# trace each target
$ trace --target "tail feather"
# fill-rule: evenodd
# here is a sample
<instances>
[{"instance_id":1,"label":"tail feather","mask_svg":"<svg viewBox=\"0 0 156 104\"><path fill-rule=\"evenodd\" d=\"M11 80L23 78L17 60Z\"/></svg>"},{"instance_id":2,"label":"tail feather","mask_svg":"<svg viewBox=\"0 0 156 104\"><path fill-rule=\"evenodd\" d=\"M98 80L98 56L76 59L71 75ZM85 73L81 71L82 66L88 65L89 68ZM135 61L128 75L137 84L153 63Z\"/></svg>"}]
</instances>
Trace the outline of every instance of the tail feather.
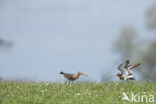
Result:
<instances>
[{"instance_id":1,"label":"tail feather","mask_svg":"<svg viewBox=\"0 0 156 104\"><path fill-rule=\"evenodd\" d=\"M60 72L60 74L64 74L64 72Z\"/></svg>"}]
</instances>

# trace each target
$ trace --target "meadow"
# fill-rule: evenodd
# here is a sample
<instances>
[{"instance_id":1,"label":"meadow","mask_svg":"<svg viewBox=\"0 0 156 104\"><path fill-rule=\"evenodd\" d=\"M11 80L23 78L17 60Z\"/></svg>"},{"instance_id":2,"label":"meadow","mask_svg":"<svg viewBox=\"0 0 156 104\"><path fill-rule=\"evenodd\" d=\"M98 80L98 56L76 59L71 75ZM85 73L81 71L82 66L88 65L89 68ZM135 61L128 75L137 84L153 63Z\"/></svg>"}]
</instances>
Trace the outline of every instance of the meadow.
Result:
<instances>
[{"instance_id":1,"label":"meadow","mask_svg":"<svg viewBox=\"0 0 156 104\"><path fill-rule=\"evenodd\" d=\"M156 83L150 82L138 82L134 83L130 82L109 82L103 83L89 82L75 83L70 86L70 85L58 83L40 82L24 82L6 81L2 81L4 82L0 82L0 104L148 104L156 104L156 101L152 102L153 100L152 96L156 98ZM123 100L123 91L130 99L132 95L132 93L135 94L136 100L138 102L134 102L127 100ZM141 100L142 96L145 98Z\"/></svg>"}]
</instances>

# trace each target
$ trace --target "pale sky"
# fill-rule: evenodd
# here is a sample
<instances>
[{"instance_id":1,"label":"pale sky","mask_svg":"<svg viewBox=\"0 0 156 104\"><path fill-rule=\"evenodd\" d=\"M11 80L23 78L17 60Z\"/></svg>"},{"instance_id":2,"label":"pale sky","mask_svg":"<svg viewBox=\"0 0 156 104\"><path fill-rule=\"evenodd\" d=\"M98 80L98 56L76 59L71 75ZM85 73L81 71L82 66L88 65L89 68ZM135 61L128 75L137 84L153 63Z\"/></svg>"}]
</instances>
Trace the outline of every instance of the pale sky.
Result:
<instances>
[{"instance_id":1,"label":"pale sky","mask_svg":"<svg viewBox=\"0 0 156 104\"><path fill-rule=\"evenodd\" d=\"M95 0L28 0L0 0L0 37L6 40L14 42L14 46L11 50L7 51L0 51L0 76L1 76L7 79L18 78L22 78L39 80L48 81L58 81L64 78L58 73L61 71L75 73L81 71L89 76L85 79L100 81L102 72L103 73L113 72L113 74L117 71L117 67L121 62L119 59L118 54L114 52L112 44L119 34L121 27L128 25L134 26L138 31L142 37L146 34L145 19L145 13L148 8L154 3L154 0ZM112 74L110 73L110 77Z\"/></svg>"}]
</instances>

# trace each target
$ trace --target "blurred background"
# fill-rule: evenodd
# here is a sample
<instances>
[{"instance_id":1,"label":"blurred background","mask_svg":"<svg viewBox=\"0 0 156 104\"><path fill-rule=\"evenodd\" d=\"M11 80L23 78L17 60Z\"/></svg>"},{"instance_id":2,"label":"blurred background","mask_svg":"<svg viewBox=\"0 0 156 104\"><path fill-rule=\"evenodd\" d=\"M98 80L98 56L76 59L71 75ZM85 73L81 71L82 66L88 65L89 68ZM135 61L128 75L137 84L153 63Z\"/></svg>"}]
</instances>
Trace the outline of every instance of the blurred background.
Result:
<instances>
[{"instance_id":1,"label":"blurred background","mask_svg":"<svg viewBox=\"0 0 156 104\"><path fill-rule=\"evenodd\" d=\"M144 81L149 80L156 81L156 2L153 0L116 0L118 1L110 0L51 0L0 0L0 80L24 80L47 81L60 81L65 79L58 73L61 71L72 73L76 73L79 71L89 75L87 78L81 77L80 80L103 81L112 81L111 77L118 72L117 68L119 64L128 59L133 63L140 62L142 65L133 72L139 81ZM114 78L113 80L118 80L118 78Z\"/></svg>"}]
</instances>

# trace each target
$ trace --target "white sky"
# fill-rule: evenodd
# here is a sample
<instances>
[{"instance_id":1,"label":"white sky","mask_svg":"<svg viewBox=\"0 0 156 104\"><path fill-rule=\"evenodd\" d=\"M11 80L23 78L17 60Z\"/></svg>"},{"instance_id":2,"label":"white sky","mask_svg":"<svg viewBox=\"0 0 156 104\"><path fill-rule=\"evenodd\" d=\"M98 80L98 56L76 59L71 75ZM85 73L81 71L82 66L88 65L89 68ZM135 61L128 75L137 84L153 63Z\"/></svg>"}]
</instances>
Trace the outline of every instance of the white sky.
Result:
<instances>
[{"instance_id":1,"label":"white sky","mask_svg":"<svg viewBox=\"0 0 156 104\"><path fill-rule=\"evenodd\" d=\"M1 51L0 58L0 76L3 76L5 78L23 78L39 80L43 80L54 81L64 79L58 73L61 71L75 73L81 71L89 75L88 79L100 81L101 73L105 73L117 71L116 66L121 63L117 61L119 57L116 53L112 51L113 46L112 45L113 40L117 37L122 26L131 25L137 28L138 32L142 34L142 36L146 35L145 18L145 13L147 9L155 0L98 0L33 0L0 0L0 37L4 38L4 39L13 41L14 45L13 49L8 52Z\"/></svg>"}]
</instances>

